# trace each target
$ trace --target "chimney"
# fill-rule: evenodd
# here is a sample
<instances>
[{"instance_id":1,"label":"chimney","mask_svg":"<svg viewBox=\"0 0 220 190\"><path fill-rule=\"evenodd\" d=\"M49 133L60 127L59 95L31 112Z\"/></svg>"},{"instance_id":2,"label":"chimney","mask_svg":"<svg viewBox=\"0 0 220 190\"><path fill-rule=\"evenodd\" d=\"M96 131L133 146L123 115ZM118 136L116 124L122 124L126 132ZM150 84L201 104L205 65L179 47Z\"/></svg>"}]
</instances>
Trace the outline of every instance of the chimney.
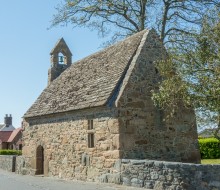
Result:
<instances>
[{"instance_id":1,"label":"chimney","mask_svg":"<svg viewBox=\"0 0 220 190\"><path fill-rule=\"evenodd\" d=\"M10 113L10 115L6 114L4 120L5 125L7 126L12 125L12 117Z\"/></svg>"}]
</instances>

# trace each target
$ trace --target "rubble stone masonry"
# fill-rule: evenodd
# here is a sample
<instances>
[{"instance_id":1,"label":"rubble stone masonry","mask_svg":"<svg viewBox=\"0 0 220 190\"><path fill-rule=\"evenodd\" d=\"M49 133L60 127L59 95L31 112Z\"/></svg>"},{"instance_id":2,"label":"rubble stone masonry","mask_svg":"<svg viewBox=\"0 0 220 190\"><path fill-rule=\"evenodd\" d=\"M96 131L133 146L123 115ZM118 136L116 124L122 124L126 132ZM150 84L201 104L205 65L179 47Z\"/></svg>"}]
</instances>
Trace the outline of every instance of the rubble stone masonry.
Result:
<instances>
[{"instance_id":1,"label":"rubble stone masonry","mask_svg":"<svg viewBox=\"0 0 220 190\"><path fill-rule=\"evenodd\" d=\"M15 172L16 158L18 156L12 155L0 155L0 168L7 171L14 172Z\"/></svg>"},{"instance_id":2,"label":"rubble stone masonry","mask_svg":"<svg viewBox=\"0 0 220 190\"><path fill-rule=\"evenodd\" d=\"M151 30L143 33L142 41L139 34L130 38L125 42L105 50L83 60L70 67L47 87L39 98L33 105L24 117L23 126L24 130L23 135L23 157L19 157L18 173L22 173L35 175L42 170L45 176L53 176L66 179L74 179L90 181L97 181L145 187L155 187L157 179L167 182L166 169L160 171L153 160L152 168L144 159L183 162L200 163L195 117L194 112L190 109L186 109L181 104L171 121L163 121L167 114L167 110L161 110L154 106L152 99L152 90L157 88L161 79L154 65L155 61L162 59L166 56L166 52L155 31ZM168 187L174 185L178 176L169 181ZM79 80L81 71L85 71L83 75L83 80ZM92 119L94 128L89 129L89 124ZM176 171L168 166L168 172ZM80 88L74 89L78 84L82 84ZM110 60L115 55L118 60ZM42 161L43 167L38 167ZM39 160L40 154L44 157ZM126 54L131 49L129 56ZM179 167L177 163L174 168ZM109 70L109 66L114 66Z\"/></svg>"},{"instance_id":3,"label":"rubble stone masonry","mask_svg":"<svg viewBox=\"0 0 220 190\"><path fill-rule=\"evenodd\" d=\"M35 174L36 164L36 149L40 144L44 149L44 175L57 176L63 178L86 180L84 179L93 180L103 172L105 173L112 170L112 168L116 159L120 158L119 151L119 128L118 121L115 117L116 113L115 109L93 109L93 111L89 110L85 110L80 112L75 112L75 114L59 114L59 117L50 116L50 117L32 120L23 124L25 128L23 136L24 143L23 154L26 158L27 169L28 167L30 169L29 173ZM88 134L93 132L94 136L95 146L92 148L88 148ZM93 119L93 123L94 129L88 130L88 120L90 120Z\"/></svg>"}]
</instances>

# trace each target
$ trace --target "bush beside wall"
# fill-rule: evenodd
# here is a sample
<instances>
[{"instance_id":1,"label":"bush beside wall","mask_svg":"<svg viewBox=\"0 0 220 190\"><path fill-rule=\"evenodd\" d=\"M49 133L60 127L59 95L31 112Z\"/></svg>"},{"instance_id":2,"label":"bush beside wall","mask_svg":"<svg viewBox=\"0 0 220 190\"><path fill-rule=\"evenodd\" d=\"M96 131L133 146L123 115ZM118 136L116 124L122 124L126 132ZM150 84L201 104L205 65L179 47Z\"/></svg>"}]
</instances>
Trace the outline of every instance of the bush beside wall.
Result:
<instances>
[{"instance_id":1,"label":"bush beside wall","mask_svg":"<svg viewBox=\"0 0 220 190\"><path fill-rule=\"evenodd\" d=\"M203 159L216 159L220 158L220 141L214 138L207 138L203 139L199 139L199 143L201 155L202 160Z\"/></svg>"},{"instance_id":2,"label":"bush beside wall","mask_svg":"<svg viewBox=\"0 0 220 190\"><path fill-rule=\"evenodd\" d=\"M0 149L0 155L21 155L22 153L22 151L20 150L6 150L2 149L1 151Z\"/></svg>"}]
</instances>

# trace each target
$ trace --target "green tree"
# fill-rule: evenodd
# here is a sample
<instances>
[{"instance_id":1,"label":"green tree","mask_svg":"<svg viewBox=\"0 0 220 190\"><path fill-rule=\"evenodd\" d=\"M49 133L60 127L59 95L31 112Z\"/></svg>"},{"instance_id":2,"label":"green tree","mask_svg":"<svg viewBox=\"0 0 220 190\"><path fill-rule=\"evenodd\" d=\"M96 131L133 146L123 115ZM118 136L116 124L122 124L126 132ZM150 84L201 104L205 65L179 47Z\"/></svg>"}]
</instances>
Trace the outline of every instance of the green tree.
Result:
<instances>
[{"instance_id":1,"label":"green tree","mask_svg":"<svg viewBox=\"0 0 220 190\"><path fill-rule=\"evenodd\" d=\"M159 91L154 91L153 98L154 100L160 107L165 108L169 107L173 114L180 103L183 102L185 106L188 106L196 108L199 114L200 121L204 121L204 119L215 120L218 126L213 131L213 135L220 140L219 130L220 132L220 22L220 18L211 22L211 20L206 20L203 24L200 34L194 35L195 41L193 46L187 46L188 49L176 54L172 53L172 56L168 60L158 63L157 66L161 74L164 79L161 83Z\"/></svg>"}]
</instances>

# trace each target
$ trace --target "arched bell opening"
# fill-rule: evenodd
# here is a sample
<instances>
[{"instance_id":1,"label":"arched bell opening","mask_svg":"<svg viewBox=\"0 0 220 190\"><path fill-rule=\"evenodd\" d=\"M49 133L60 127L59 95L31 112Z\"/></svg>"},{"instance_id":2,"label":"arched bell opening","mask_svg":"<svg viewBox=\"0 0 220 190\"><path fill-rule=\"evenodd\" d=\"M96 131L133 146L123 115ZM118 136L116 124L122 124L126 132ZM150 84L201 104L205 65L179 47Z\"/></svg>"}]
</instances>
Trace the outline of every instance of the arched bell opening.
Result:
<instances>
[{"instance_id":1,"label":"arched bell opening","mask_svg":"<svg viewBox=\"0 0 220 190\"><path fill-rule=\"evenodd\" d=\"M60 52L58 55L58 64L62 65L67 64L66 61L66 56L64 56L64 54Z\"/></svg>"}]
</instances>

